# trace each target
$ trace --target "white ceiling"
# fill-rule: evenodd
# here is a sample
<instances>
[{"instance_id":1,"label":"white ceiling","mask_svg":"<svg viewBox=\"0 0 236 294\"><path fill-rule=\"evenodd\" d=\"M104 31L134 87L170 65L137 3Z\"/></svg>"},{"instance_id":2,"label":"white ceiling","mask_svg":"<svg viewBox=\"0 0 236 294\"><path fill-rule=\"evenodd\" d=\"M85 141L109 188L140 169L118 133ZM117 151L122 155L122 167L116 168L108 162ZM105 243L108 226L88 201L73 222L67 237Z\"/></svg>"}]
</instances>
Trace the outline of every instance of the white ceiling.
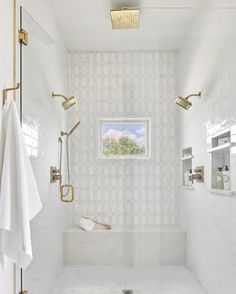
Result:
<instances>
[{"instance_id":1,"label":"white ceiling","mask_svg":"<svg viewBox=\"0 0 236 294\"><path fill-rule=\"evenodd\" d=\"M203 0L130 0L125 1L121 0L50 0L57 22L60 31L69 50L91 50L89 51L101 50L177 50L182 43L188 32L189 28L199 9L192 9L200 7ZM112 30L109 10L122 7L140 7L141 11L140 29L126 30Z\"/></svg>"}]
</instances>

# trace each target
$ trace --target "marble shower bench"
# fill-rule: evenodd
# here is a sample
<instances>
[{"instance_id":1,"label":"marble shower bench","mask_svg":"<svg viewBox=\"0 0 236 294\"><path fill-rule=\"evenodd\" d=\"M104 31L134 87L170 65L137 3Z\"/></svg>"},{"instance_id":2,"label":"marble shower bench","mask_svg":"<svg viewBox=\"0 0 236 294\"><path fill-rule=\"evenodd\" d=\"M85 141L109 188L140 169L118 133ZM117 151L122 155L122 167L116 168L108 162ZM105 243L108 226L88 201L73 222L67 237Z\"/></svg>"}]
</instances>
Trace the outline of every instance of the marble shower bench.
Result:
<instances>
[{"instance_id":1,"label":"marble shower bench","mask_svg":"<svg viewBox=\"0 0 236 294\"><path fill-rule=\"evenodd\" d=\"M82 230L80 227L69 227L67 231L64 232L63 240L64 248L64 264L67 266L73 265L72 266L84 264L99 265L124 265L131 266L160 265L182 265L186 263L186 233L179 227L174 226L170 227L155 228L151 227L134 228L114 227L110 230L98 229L90 232Z\"/></svg>"}]
</instances>

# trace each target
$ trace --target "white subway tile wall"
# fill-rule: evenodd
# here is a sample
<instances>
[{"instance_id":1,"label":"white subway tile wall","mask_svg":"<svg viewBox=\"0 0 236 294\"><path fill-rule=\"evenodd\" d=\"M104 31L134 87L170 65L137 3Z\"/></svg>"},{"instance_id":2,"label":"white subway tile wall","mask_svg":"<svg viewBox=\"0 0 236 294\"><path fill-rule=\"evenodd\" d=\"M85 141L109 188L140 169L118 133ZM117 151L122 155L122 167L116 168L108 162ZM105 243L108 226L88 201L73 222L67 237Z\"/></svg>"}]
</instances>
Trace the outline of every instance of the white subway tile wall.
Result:
<instances>
[{"instance_id":1,"label":"white subway tile wall","mask_svg":"<svg viewBox=\"0 0 236 294\"><path fill-rule=\"evenodd\" d=\"M68 110L69 114L69 123L71 127L76 121L81 120L80 128L70 138L71 181L76 187L76 201L70 208L69 225L78 225L79 218L83 215L119 226L126 225L135 226L178 225L178 201L177 197L178 165L178 152L176 147L178 143L177 128L177 110L173 102L177 93L177 68L178 56L176 52L76 52L69 54L69 74L70 92L78 98L79 102L76 106ZM151 159L99 159L99 118L151 118L151 147L152 155Z\"/></svg>"},{"instance_id":2,"label":"white subway tile wall","mask_svg":"<svg viewBox=\"0 0 236 294\"><path fill-rule=\"evenodd\" d=\"M193 167L205 165L205 183L195 183L193 191L182 190L180 196L180 223L187 232L187 264L209 294L236 294L236 234L236 195L228 196L209 192L211 185L211 155L206 151L209 147L207 143L207 136L212 135L212 131L216 132L236 124L235 86L236 66L235 36L236 14L235 9L231 10L225 9L210 9L201 13L194 23L188 41L180 52L180 95L202 90L202 99L193 99L193 105L187 112L180 109L180 136L181 148L192 147L193 155ZM235 192L236 174L235 170L236 164L236 155L234 152L231 159L231 180L232 188Z\"/></svg>"}]
</instances>

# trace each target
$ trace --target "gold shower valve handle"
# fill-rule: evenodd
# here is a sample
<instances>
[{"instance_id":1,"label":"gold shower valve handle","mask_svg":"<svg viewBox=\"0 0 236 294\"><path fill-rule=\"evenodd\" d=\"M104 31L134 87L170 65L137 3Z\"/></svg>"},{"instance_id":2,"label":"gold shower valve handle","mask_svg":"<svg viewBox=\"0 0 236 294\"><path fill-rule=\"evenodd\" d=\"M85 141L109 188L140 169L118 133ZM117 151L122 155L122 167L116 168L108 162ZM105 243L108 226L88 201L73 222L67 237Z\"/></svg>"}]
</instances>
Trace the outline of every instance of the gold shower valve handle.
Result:
<instances>
[{"instance_id":1,"label":"gold shower valve handle","mask_svg":"<svg viewBox=\"0 0 236 294\"><path fill-rule=\"evenodd\" d=\"M50 167L50 175L51 183L54 183L59 180L60 182L62 175L61 177L61 173L60 169L58 169L55 167Z\"/></svg>"},{"instance_id":2,"label":"gold shower valve handle","mask_svg":"<svg viewBox=\"0 0 236 294\"><path fill-rule=\"evenodd\" d=\"M197 166L194 170L195 173L192 175L192 179L197 181L198 182L204 182L204 166L199 166L198 168Z\"/></svg>"}]
</instances>

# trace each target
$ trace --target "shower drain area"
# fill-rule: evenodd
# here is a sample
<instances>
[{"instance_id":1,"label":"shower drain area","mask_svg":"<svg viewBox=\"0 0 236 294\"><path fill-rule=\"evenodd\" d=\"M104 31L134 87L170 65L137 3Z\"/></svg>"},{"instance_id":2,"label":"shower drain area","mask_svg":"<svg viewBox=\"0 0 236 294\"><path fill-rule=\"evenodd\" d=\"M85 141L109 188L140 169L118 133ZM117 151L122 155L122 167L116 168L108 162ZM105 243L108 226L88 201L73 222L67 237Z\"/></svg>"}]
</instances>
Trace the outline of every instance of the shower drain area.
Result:
<instances>
[{"instance_id":1,"label":"shower drain area","mask_svg":"<svg viewBox=\"0 0 236 294\"><path fill-rule=\"evenodd\" d=\"M61 293L66 294L146 294L146 292L141 291L137 290L133 290L127 289L129 290L123 289L115 289L107 288L103 287L105 288L89 289L79 289L75 290L75 289L66 290Z\"/></svg>"},{"instance_id":2,"label":"shower drain area","mask_svg":"<svg viewBox=\"0 0 236 294\"><path fill-rule=\"evenodd\" d=\"M104 266L80 265L82 266L70 267L65 268L58 278L49 294L207 294L190 272L185 266L147 266L143 267L121 266Z\"/></svg>"}]
</instances>

